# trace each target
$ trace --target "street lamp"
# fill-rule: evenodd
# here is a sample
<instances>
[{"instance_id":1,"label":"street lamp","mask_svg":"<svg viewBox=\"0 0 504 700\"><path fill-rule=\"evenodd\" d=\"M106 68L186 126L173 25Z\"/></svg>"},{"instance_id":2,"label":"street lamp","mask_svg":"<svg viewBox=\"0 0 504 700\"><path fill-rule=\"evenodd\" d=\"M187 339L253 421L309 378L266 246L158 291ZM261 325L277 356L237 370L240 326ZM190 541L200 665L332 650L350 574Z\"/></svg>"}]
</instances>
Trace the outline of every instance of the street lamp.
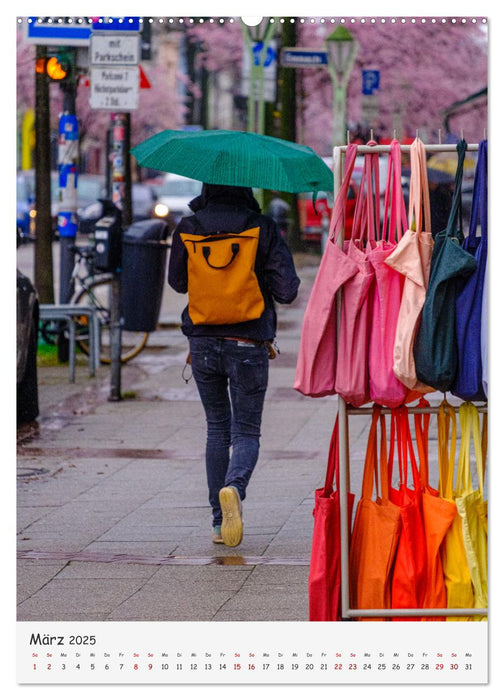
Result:
<instances>
[{"instance_id":1,"label":"street lamp","mask_svg":"<svg viewBox=\"0 0 504 700\"><path fill-rule=\"evenodd\" d=\"M346 90L350 74L354 64L358 50L358 45L351 33L344 27L339 25L334 32L327 37L325 41L327 53L329 71L333 82L333 145L343 145L346 125Z\"/></svg>"}]
</instances>

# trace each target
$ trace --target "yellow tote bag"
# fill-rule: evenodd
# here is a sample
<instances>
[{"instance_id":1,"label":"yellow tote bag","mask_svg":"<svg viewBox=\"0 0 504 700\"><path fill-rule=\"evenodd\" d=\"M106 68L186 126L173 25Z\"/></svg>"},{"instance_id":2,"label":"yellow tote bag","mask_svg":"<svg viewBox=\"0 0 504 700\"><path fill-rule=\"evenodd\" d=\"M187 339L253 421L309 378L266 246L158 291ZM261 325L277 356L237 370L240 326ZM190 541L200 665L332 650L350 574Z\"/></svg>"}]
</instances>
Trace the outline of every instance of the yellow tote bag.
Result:
<instances>
[{"instance_id":1,"label":"yellow tote bag","mask_svg":"<svg viewBox=\"0 0 504 700\"><path fill-rule=\"evenodd\" d=\"M264 300L254 268L259 238L260 228L256 227L239 233L219 233L207 235L180 233L188 254L188 309L190 318L194 324L233 324L259 318L265 309Z\"/></svg>"},{"instance_id":2,"label":"yellow tote bag","mask_svg":"<svg viewBox=\"0 0 504 700\"><path fill-rule=\"evenodd\" d=\"M462 518L457 510L453 521L445 536L440 549L445 583L447 594L447 608L474 608L474 592L464 542L462 522ZM456 452L457 428L456 414L453 407L444 400L439 407L438 418L439 496L455 505L455 495L453 491L454 472ZM474 617L468 616L448 617L446 621L470 621Z\"/></svg>"},{"instance_id":3,"label":"yellow tote bag","mask_svg":"<svg viewBox=\"0 0 504 700\"><path fill-rule=\"evenodd\" d=\"M486 421L484 425L484 437L482 437L478 413L476 407L471 402L466 402L461 405L459 410L461 430L461 440L458 471L457 476L457 490L456 505L462 521L463 538L472 582L474 590L474 607L481 608L486 608L488 604L488 564L487 541L487 503L484 499L483 491L484 479L484 465L483 454L486 449ZM470 467L470 451L471 433L473 440L474 453L478 482L478 488L473 490ZM477 620L486 619L486 616L478 616Z\"/></svg>"}]
</instances>

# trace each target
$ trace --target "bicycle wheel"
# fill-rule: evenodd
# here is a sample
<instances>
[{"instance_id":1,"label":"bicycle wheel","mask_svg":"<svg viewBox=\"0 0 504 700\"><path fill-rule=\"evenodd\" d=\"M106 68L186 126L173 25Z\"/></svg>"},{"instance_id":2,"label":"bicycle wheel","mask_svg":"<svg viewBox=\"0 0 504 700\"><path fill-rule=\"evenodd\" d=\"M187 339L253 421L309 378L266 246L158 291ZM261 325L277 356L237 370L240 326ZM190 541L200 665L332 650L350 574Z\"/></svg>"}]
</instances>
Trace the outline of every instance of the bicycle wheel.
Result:
<instances>
[{"instance_id":1,"label":"bicycle wheel","mask_svg":"<svg viewBox=\"0 0 504 700\"><path fill-rule=\"evenodd\" d=\"M110 276L96 279L84 288L78 291L74 298L73 303L96 308L100 322L100 361L104 364L110 364L111 360L110 353L110 316L111 294L112 289ZM149 332L136 332L121 330L121 361L126 362L140 353L147 343ZM89 355L89 336L87 327L88 322L86 317L82 317L79 321L76 332L77 343L84 353Z\"/></svg>"}]
</instances>

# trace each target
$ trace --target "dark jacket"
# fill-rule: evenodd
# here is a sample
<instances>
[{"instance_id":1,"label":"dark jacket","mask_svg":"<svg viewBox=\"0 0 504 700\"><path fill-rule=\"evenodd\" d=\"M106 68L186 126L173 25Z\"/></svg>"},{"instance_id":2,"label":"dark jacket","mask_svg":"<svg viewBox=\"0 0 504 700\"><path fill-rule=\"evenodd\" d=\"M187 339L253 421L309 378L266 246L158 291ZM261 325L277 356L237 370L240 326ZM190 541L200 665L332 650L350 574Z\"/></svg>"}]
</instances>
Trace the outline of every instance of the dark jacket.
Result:
<instances>
[{"instance_id":1,"label":"dark jacket","mask_svg":"<svg viewBox=\"0 0 504 700\"><path fill-rule=\"evenodd\" d=\"M212 234L220 232L237 233L259 226L260 230L255 270L265 302L265 309L259 319L228 325L194 325L190 319L187 306L182 313L182 332L188 336L232 336L260 340L273 340L276 334L276 315L274 301L288 305L296 298L300 281L296 274L292 256L273 219L262 214L250 188L203 185L201 196L191 201L190 206L194 214L182 219L173 233L169 265L168 282L173 289L180 293L188 293L187 266L187 253L179 232L187 233Z\"/></svg>"}]
</instances>

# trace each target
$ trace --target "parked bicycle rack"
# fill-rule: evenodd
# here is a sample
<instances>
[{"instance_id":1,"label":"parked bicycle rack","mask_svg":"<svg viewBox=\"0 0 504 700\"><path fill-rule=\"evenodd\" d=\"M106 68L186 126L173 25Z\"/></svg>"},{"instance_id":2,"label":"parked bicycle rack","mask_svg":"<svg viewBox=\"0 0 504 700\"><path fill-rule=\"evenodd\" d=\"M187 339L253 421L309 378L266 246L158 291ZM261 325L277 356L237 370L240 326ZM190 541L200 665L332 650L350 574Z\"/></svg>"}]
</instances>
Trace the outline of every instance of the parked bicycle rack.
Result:
<instances>
[{"instance_id":1,"label":"parked bicycle rack","mask_svg":"<svg viewBox=\"0 0 504 700\"><path fill-rule=\"evenodd\" d=\"M100 323L97 312L95 308L88 307L71 304L40 304L39 309L40 320L66 321L69 332L69 364L70 382L75 382L76 344L76 327L75 318L84 316L88 319L89 342L89 376L95 376L96 369L100 361Z\"/></svg>"},{"instance_id":2,"label":"parked bicycle rack","mask_svg":"<svg viewBox=\"0 0 504 700\"><path fill-rule=\"evenodd\" d=\"M342 619L348 619L362 617L370 618L377 617L398 617L479 616L488 614L487 608L442 608L386 609L351 609L349 603L349 537L347 499L347 493L349 489L349 458L348 415L372 414L372 407L352 408L342 397L338 397L339 431L339 453L341 557L341 577ZM347 146L335 147L333 153L335 193L339 190L342 179L342 156ZM389 153L391 149L389 145L373 146L359 145L357 153ZM427 152L456 152L456 144L424 145ZM428 408L408 408L408 413L436 413L439 407L433 406ZM337 303L338 325L341 306L341 291L337 291ZM479 144L468 144L467 151L478 151ZM401 152L410 152L410 145L401 145ZM339 233L338 244L343 248L343 232ZM487 406L477 406L478 412L487 412ZM382 408L383 413L390 412L390 409Z\"/></svg>"}]
</instances>

